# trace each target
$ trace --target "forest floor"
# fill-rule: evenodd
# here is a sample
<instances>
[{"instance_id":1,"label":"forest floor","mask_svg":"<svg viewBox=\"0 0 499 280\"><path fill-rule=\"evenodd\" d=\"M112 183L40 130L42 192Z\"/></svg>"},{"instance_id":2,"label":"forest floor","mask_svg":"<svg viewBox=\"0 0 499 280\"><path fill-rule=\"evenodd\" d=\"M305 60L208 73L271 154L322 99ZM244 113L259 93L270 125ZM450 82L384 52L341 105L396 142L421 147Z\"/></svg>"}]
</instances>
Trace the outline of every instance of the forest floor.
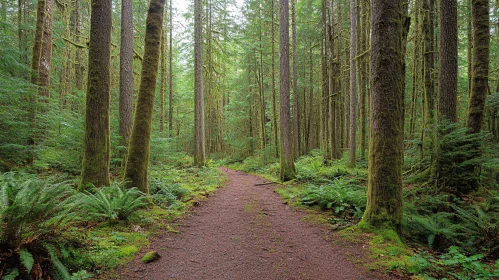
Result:
<instances>
[{"instance_id":1,"label":"forest floor","mask_svg":"<svg viewBox=\"0 0 499 280\"><path fill-rule=\"evenodd\" d=\"M286 204L274 190L277 186L270 184L266 179L221 167L222 172L229 177L225 187L220 189L197 207L186 217L178 222L177 229L178 233L168 232L154 240L148 248L144 248L130 264L119 272L122 279L301 279L394 279L382 272L368 271L361 263L368 262L368 252L362 242L354 244L342 241L331 229L319 223L306 221L309 213ZM158 261L142 265L141 258L144 253L152 250L156 251L162 256Z\"/></svg>"}]
</instances>

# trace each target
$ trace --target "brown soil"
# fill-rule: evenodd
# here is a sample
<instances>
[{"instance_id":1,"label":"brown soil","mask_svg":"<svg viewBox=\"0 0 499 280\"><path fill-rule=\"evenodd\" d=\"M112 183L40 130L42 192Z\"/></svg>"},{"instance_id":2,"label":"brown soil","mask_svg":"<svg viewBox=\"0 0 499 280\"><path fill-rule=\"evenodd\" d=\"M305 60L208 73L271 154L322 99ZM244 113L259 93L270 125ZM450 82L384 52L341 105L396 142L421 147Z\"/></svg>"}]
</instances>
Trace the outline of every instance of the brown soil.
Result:
<instances>
[{"instance_id":1,"label":"brown soil","mask_svg":"<svg viewBox=\"0 0 499 280\"><path fill-rule=\"evenodd\" d=\"M169 233L153 242L144 252L150 250L157 250L162 257L158 261L148 264L140 263L141 254L121 272L121 279L315 279L390 279L390 277L381 273L367 271L353 262L363 258L361 245L341 245L337 242L326 241L336 236L323 226L302 221L305 213L285 204L279 195L275 193L273 185L256 185L269 183L262 178L244 173L223 168L222 170L229 178L227 185L194 210L190 216L181 221L178 228L179 234Z\"/></svg>"}]
</instances>

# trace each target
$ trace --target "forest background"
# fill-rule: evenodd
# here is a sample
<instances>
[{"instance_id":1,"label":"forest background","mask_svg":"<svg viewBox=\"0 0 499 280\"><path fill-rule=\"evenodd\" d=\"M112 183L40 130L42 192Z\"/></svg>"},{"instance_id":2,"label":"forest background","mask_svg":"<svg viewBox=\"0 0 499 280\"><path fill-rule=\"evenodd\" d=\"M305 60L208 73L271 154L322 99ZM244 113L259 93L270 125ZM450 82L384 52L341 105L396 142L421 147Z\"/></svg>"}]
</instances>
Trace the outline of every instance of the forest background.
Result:
<instances>
[{"instance_id":1,"label":"forest background","mask_svg":"<svg viewBox=\"0 0 499 280\"><path fill-rule=\"evenodd\" d=\"M279 39L279 1L244 1L202 0L202 63L205 148L207 158L196 162L195 155L195 20L194 4L186 1L166 1L159 46L158 76L155 82L148 179L141 192L149 192L156 206L136 211L147 204L137 189L127 188L122 182L132 124L132 112L137 103L145 58L146 18L150 9L146 1L109 2L111 20L109 50L109 175L100 182L80 177L85 156L86 100L92 77L88 77L92 6L89 0L21 0L0 2L0 160L2 195L2 216L1 249L11 261L0 267L0 274L42 276L52 273L80 275L105 271L127 260L148 238L137 237L120 221L137 214L151 226L153 219L176 217L198 195L204 195L222 182L213 166L222 165L269 176L275 181L282 179L281 146ZM403 166L386 162L402 172L404 208L396 235L369 227L365 229L394 242L383 265L428 277L489 278L498 277L499 233L498 149L499 131L499 1L454 1L414 0L406 3L410 24L406 33L405 70ZM340 228L355 225L360 221L367 207L368 155L373 107L371 72L371 1L315 1L292 1L290 30L292 155L294 163L291 185L281 190L282 196L298 204L329 211L329 222ZM85 228L93 224L89 233L64 242L66 249L54 246L68 237L61 224ZM128 211L98 210L99 203L127 197L120 202L128 206ZM74 202L87 201L83 210L95 214L91 219L73 218L76 213ZM455 100L445 101L443 92L454 87ZM455 42L455 53L443 52L447 42ZM455 80L441 79L456 65ZM477 128L468 121L478 114L483 122ZM35 216L30 205L45 200ZM123 247L126 238L137 241L133 248ZM399 237L417 250L409 254ZM478 107L473 107L474 91L480 94ZM481 50L488 52L486 61L482 60ZM56 206L50 204L54 199L63 202ZM126 58L131 66L123 68Z\"/></svg>"}]
</instances>

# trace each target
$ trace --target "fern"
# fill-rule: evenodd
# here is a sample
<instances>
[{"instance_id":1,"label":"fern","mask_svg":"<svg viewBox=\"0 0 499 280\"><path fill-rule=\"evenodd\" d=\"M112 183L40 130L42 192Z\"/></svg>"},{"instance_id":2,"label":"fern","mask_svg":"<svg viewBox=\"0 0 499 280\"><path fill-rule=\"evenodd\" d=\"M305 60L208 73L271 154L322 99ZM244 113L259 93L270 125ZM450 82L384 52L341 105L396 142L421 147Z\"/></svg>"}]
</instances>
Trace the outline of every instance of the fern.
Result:
<instances>
[{"instance_id":1,"label":"fern","mask_svg":"<svg viewBox=\"0 0 499 280\"><path fill-rule=\"evenodd\" d=\"M410 216L404 216L404 226L409 234L417 237L422 241L426 242L429 246L439 248L448 244L449 243L460 243L459 238L464 236L464 228L462 225L454 223L453 219L456 214L445 212L439 212L434 214L425 216L414 215Z\"/></svg>"},{"instance_id":2,"label":"fern","mask_svg":"<svg viewBox=\"0 0 499 280\"><path fill-rule=\"evenodd\" d=\"M16 280L16 279L19 275L19 270L16 268L12 269L8 272L9 273L5 275L0 279L5 280Z\"/></svg>"},{"instance_id":3,"label":"fern","mask_svg":"<svg viewBox=\"0 0 499 280\"><path fill-rule=\"evenodd\" d=\"M25 249L21 249L23 250L20 250L19 255L21 263L22 263L28 272L28 274L31 270L34 264L34 259L32 254L26 250Z\"/></svg>"},{"instance_id":4,"label":"fern","mask_svg":"<svg viewBox=\"0 0 499 280\"><path fill-rule=\"evenodd\" d=\"M49 244L45 244L45 246L44 246L48 253L50 257L50 259L53 265L54 270L50 271L54 279L61 280L70 280L72 279L70 274L68 270L60 260L59 261L55 247Z\"/></svg>"},{"instance_id":5,"label":"fern","mask_svg":"<svg viewBox=\"0 0 499 280\"><path fill-rule=\"evenodd\" d=\"M41 267L44 267L43 262L47 260L48 253L42 244L59 244L63 239L60 234L74 217L74 211L76 207L73 188L66 183L55 183L53 179L41 180L33 176L8 173L0 175L0 246L4 252L11 252L4 254L0 254L0 263L6 264L6 268L27 268L18 271L21 278L25 279L36 263Z\"/></svg>"},{"instance_id":6,"label":"fern","mask_svg":"<svg viewBox=\"0 0 499 280\"><path fill-rule=\"evenodd\" d=\"M89 218L101 221L111 221L126 220L130 219L133 213L137 210L147 205L147 199L142 192L135 188L124 188L124 184L116 182L109 187L104 187L99 189L94 193L86 192L81 194L82 210L89 215Z\"/></svg>"}]
</instances>

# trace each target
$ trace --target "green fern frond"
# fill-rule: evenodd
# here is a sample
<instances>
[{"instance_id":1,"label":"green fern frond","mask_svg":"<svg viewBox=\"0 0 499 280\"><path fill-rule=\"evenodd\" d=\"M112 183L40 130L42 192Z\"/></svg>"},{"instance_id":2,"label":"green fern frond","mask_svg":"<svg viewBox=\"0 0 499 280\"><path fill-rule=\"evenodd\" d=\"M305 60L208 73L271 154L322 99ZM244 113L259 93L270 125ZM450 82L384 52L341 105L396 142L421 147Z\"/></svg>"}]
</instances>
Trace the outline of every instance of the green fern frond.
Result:
<instances>
[{"instance_id":1,"label":"green fern frond","mask_svg":"<svg viewBox=\"0 0 499 280\"><path fill-rule=\"evenodd\" d=\"M34 264L34 259L32 254L26 250L25 249L21 249L19 253L20 260L26 269L28 273L31 271L32 267Z\"/></svg>"}]
</instances>

